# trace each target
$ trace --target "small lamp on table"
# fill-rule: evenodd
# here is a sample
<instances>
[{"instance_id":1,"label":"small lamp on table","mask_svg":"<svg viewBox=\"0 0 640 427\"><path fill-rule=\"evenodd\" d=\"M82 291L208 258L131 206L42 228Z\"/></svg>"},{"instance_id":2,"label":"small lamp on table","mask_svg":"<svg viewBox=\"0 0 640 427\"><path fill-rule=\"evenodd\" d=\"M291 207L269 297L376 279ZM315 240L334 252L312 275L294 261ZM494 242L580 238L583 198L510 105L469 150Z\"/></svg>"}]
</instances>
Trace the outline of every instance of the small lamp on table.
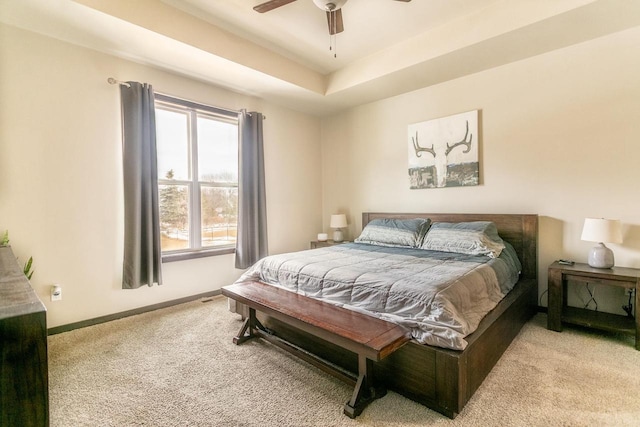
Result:
<instances>
[{"instance_id":1,"label":"small lamp on table","mask_svg":"<svg viewBox=\"0 0 640 427\"><path fill-rule=\"evenodd\" d=\"M333 235L333 242L342 242L344 238L343 235L342 228L348 227L347 226L346 214L332 214L330 222L330 228L335 229Z\"/></svg>"},{"instance_id":2,"label":"small lamp on table","mask_svg":"<svg viewBox=\"0 0 640 427\"><path fill-rule=\"evenodd\" d=\"M590 250L588 257L588 263L591 267L598 268L612 268L615 264L613 251L604 245L604 243L622 243L622 238L621 225L619 220L615 220L598 218L586 218L584 224L581 240L585 241L598 242L598 244Z\"/></svg>"}]
</instances>

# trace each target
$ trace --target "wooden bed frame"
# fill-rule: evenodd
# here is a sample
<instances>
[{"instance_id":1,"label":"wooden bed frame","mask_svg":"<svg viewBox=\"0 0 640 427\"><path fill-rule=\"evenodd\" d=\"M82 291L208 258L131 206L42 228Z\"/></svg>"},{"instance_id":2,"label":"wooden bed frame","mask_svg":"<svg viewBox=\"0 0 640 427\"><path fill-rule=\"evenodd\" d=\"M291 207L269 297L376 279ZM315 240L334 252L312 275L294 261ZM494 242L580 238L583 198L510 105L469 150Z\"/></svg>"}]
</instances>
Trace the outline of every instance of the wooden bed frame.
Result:
<instances>
[{"instance_id":1,"label":"wooden bed frame","mask_svg":"<svg viewBox=\"0 0 640 427\"><path fill-rule=\"evenodd\" d=\"M428 218L435 222L491 221L495 223L502 238L513 245L523 266L519 281L511 292L482 320L477 330L466 338L468 345L463 352L409 342L374 366L375 377L384 383L387 388L452 418L461 411L523 326L537 310L537 245L538 215L492 214L362 213L362 227L376 218L395 218L399 219ZM353 372L358 372L358 357L353 353L322 339L304 332L265 314L258 314L260 321L279 336L320 357ZM238 306L236 311L242 315L247 311Z\"/></svg>"}]
</instances>

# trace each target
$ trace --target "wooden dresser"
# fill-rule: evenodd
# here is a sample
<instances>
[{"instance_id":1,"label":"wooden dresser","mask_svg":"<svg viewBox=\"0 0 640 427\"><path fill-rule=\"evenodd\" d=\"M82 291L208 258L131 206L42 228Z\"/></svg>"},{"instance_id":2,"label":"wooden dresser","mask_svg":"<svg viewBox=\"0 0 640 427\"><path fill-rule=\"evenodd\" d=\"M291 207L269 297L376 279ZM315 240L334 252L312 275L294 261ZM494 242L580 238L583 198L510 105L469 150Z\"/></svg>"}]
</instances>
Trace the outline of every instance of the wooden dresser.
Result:
<instances>
[{"instance_id":1,"label":"wooden dresser","mask_svg":"<svg viewBox=\"0 0 640 427\"><path fill-rule=\"evenodd\" d=\"M0 248L0 426L49 426L46 309L26 279L10 247L5 246Z\"/></svg>"}]
</instances>

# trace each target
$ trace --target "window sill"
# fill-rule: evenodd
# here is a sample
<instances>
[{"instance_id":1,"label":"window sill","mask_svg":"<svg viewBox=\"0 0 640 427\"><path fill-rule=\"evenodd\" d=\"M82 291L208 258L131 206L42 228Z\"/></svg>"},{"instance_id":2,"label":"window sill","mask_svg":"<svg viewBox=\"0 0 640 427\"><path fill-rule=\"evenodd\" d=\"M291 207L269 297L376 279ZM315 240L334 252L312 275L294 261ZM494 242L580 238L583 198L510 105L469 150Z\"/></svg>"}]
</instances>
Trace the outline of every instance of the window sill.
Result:
<instances>
[{"instance_id":1,"label":"window sill","mask_svg":"<svg viewBox=\"0 0 640 427\"><path fill-rule=\"evenodd\" d=\"M162 254L162 263L165 263L193 259L216 256L221 255L231 254L235 253L235 248L225 247L227 248L211 248L194 251L183 252L165 253Z\"/></svg>"}]
</instances>

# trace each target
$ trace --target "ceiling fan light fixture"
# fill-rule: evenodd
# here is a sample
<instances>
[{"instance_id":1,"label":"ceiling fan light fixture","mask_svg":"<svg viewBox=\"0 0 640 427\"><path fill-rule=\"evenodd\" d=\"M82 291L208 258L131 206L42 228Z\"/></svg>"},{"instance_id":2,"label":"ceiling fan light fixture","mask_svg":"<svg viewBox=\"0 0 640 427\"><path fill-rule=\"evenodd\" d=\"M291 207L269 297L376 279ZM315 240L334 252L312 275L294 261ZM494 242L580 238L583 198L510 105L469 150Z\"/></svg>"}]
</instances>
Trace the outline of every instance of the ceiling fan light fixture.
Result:
<instances>
[{"instance_id":1,"label":"ceiling fan light fixture","mask_svg":"<svg viewBox=\"0 0 640 427\"><path fill-rule=\"evenodd\" d=\"M334 57L337 57L336 50L336 34L340 33L344 31L344 27L341 8L346 4L347 0L312 0L317 7L326 12L327 21L329 30L330 44L329 49L334 52ZM298 0L269 0L253 7L254 10L259 13L264 13L296 1ZM393 0L407 3L412 0Z\"/></svg>"},{"instance_id":2,"label":"ceiling fan light fixture","mask_svg":"<svg viewBox=\"0 0 640 427\"><path fill-rule=\"evenodd\" d=\"M348 1L346 0L313 0L314 4L319 8L325 11L333 11L338 10Z\"/></svg>"}]
</instances>

